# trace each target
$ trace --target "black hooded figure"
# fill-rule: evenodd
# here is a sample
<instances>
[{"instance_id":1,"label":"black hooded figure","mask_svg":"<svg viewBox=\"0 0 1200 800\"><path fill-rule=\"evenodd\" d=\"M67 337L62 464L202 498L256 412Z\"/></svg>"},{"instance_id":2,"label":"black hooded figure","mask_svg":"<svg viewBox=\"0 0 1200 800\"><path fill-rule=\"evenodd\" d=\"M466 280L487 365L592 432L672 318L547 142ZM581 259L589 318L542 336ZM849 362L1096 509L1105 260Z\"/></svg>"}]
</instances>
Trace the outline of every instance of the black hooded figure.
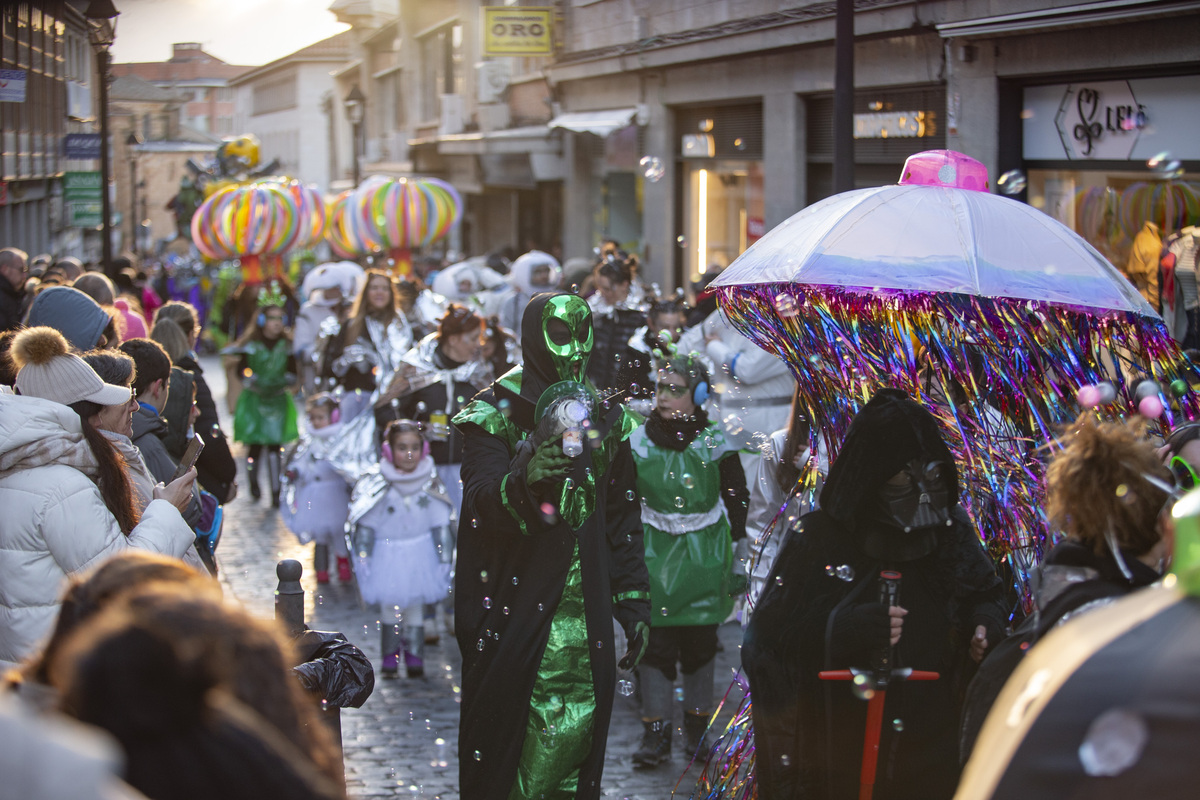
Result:
<instances>
[{"instance_id":1,"label":"black hooded figure","mask_svg":"<svg viewBox=\"0 0 1200 800\"><path fill-rule=\"evenodd\" d=\"M793 798L858 798L867 706L847 682L819 680L819 671L870 667L880 651L886 651L892 623L880 599L881 569L900 571L899 606L906 610L893 665L941 673L935 682L892 682L887 689L873 797L879 800L950 798L959 776L957 737L959 698L974 669L969 645L982 625L989 645L998 643L1004 631L1003 586L958 500L960 489L956 467L931 413L900 391L883 388L855 417L822 491L819 509L804 516L779 554L745 635L741 658L750 681L759 797L781 800Z\"/></svg>"},{"instance_id":2,"label":"black hooded figure","mask_svg":"<svg viewBox=\"0 0 1200 800\"><path fill-rule=\"evenodd\" d=\"M529 302L522 319L523 364L500 377L454 418L464 437L462 478L464 486L454 595L456 637L464 659L459 748L461 795L472 800L505 800L509 798L598 798L616 676L612 618L621 622L632 644L622 663L627 667L643 653L651 614L634 463L627 438L637 425L620 404L602 404L581 385L592 343L591 313L585 301L572 294L538 294ZM555 385L588 394L594 404L581 436L565 449L560 434L547 435L542 420L555 415L535 413L545 391Z\"/></svg>"}]
</instances>

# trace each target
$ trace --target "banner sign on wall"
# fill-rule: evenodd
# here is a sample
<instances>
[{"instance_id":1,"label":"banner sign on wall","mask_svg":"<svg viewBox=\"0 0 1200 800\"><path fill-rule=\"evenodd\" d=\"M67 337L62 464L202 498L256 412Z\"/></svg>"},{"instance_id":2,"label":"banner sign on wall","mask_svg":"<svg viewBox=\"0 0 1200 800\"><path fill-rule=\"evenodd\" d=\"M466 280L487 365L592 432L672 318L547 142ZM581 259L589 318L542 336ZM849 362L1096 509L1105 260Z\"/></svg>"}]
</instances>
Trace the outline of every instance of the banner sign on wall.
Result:
<instances>
[{"instance_id":1,"label":"banner sign on wall","mask_svg":"<svg viewBox=\"0 0 1200 800\"><path fill-rule=\"evenodd\" d=\"M26 70L0 70L0 102L9 102L24 103L26 98Z\"/></svg>"},{"instance_id":2,"label":"banner sign on wall","mask_svg":"<svg viewBox=\"0 0 1200 800\"><path fill-rule=\"evenodd\" d=\"M1200 95L1196 76L1100 81L1025 87L1022 113L1023 129L1023 155L1026 160L1069 161L1144 161L1159 153L1169 152L1174 159L1200 160Z\"/></svg>"},{"instance_id":3,"label":"banner sign on wall","mask_svg":"<svg viewBox=\"0 0 1200 800\"><path fill-rule=\"evenodd\" d=\"M552 22L553 8L543 8L510 6L492 7L485 6L481 8L483 16L483 56L552 55Z\"/></svg>"}]
</instances>

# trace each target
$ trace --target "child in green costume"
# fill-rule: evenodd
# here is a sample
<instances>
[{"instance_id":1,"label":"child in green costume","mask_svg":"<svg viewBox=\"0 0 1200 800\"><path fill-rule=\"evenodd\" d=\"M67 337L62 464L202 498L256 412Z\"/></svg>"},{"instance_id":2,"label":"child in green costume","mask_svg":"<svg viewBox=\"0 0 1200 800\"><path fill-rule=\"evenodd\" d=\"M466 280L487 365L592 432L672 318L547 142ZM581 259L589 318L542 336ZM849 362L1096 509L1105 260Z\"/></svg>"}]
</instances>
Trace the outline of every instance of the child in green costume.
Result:
<instances>
[{"instance_id":1,"label":"child in green costume","mask_svg":"<svg viewBox=\"0 0 1200 800\"><path fill-rule=\"evenodd\" d=\"M711 715L718 626L728 617L733 605L732 595L745 586L733 579L735 541L744 560L745 527L749 494L737 447L727 441L720 423L709 419L702 406L708 394L708 372L695 356L674 356L658 372L655 405L645 423L631 435L630 442L637 468L637 489L641 499L646 562L650 578L652 615L649 645L639 670L643 708L644 738L633 758L635 767L651 768L669 759L672 733L671 702L677 663L682 669L685 707L684 726L688 751L694 754L700 746Z\"/></svg>"},{"instance_id":2,"label":"child in green costume","mask_svg":"<svg viewBox=\"0 0 1200 800\"><path fill-rule=\"evenodd\" d=\"M226 359L230 401L234 408L234 440L247 445L247 475L252 496L257 500L261 495L258 476L259 464L266 462L273 507L279 508L281 469L281 452L284 445L298 439L297 412L290 393L296 382L297 369L291 346L284 307L286 299L273 281L269 289L261 289L258 301L259 311L251 326L235 344L222 351L224 355L235 357Z\"/></svg>"}]
</instances>

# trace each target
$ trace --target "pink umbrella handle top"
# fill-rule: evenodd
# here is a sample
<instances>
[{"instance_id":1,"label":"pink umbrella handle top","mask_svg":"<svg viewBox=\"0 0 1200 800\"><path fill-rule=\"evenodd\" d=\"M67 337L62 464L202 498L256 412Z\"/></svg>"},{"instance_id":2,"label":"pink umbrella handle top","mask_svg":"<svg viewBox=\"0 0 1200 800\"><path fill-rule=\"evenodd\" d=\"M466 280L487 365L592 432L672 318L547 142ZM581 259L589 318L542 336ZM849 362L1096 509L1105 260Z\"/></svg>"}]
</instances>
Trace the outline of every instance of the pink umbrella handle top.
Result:
<instances>
[{"instance_id":1,"label":"pink umbrella handle top","mask_svg":"<svg viewBox=\"0 0 1200 800\"><path fill-rule=\"evenodd\" d=\"M964 154L950 150L929 150L912 155L905 161L899 185L919 185L948 187L987 192L989 188L988 171L982 163Z\"/></svg>"}]
</instances>

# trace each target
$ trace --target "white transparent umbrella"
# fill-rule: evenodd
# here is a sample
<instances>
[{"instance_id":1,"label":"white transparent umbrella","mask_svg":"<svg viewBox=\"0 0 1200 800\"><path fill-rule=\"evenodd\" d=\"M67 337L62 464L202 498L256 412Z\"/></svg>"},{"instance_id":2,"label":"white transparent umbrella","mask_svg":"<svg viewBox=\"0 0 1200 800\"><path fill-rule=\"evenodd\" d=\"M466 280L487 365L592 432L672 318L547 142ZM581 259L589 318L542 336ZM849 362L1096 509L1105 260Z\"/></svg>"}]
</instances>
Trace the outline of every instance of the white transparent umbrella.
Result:
<instances>
[{"instance_id":1,"label":"white transparent umbrella","mask_svg":"<svg viewBox=\"0 0 1200 800\"><path fill-rule=\"evenodd\" d=\"M1117 310L1157 318L1155 311L1119 271L1081 237L1050 216L1020 201L978 190L972 183L971 166L979 163L951 151L931 151L911 158L900 184L851 191L832 196L798 212L754 244L717 277L710 287L786 283L910 292L956 293L996 298L1022 299L1092 311Z\"/></svg>"}]
</instances>

